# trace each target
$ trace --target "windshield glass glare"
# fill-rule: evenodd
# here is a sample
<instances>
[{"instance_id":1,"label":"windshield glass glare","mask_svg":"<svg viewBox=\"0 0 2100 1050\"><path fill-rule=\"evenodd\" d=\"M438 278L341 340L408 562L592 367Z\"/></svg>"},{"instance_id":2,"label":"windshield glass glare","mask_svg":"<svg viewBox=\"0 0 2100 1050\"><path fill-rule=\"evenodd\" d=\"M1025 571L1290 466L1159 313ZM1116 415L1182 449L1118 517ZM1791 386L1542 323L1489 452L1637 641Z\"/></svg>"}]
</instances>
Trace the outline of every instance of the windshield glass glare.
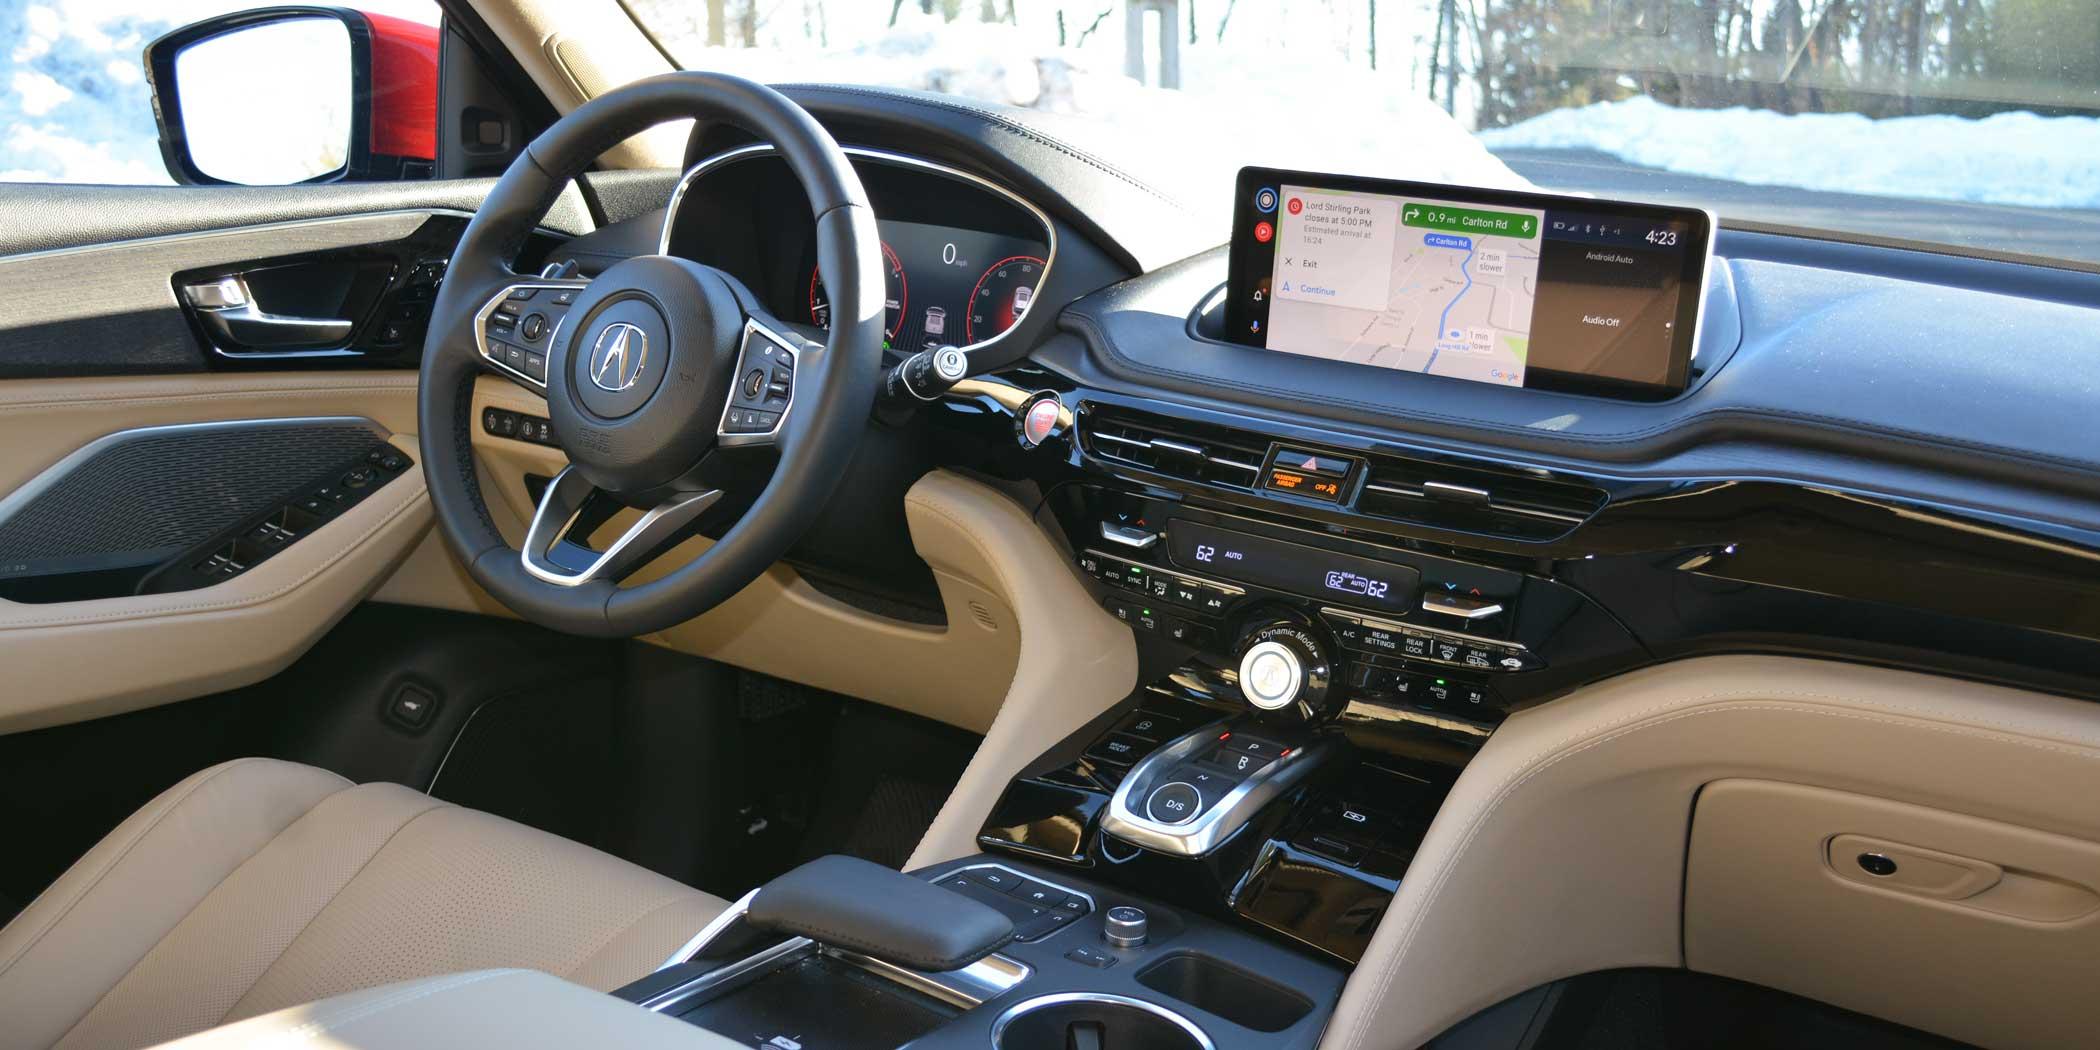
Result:
<instances>
[{"instance_id":1,"label":"windshield glass glare","mask_svg":"<svg viewBox=\"0 0 2100 1050\"><path fill-rule=\"evenodd\" d=\"M1206 211L1220 231L1236 168L1256 164L1435 182L1522 187L1705 206L1733 225L1773 225L2100 263L2100 10L2089 0L1170 0L624 0L632 14L680 64L776 82L880 84L1077 116L1092 148Z\"/></svg>"}]
</instances>

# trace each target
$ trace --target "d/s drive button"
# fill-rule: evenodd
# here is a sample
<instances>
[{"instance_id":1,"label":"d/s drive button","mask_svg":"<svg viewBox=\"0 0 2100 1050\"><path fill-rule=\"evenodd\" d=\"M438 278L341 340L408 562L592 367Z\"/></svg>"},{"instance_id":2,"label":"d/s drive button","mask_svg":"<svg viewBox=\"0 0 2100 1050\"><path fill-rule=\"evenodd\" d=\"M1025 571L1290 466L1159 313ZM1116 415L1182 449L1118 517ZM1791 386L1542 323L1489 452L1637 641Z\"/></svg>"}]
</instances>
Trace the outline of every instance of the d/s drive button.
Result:
<instances>
[{"instance_id":1,"label":"d/s drive button","mask_svg":"<svg viewBox=\"0 0 2100 1050\"><path fill-rule=\"evenodd\" d=\"M1201 793L1193 786L1187 783L1176 781L1165 784L1154 790L1146 803L1146 813L1151 820L1166 824L1182 824L1194 819L1203 809L1203 799Z\"/></svg>"}]
</instances>

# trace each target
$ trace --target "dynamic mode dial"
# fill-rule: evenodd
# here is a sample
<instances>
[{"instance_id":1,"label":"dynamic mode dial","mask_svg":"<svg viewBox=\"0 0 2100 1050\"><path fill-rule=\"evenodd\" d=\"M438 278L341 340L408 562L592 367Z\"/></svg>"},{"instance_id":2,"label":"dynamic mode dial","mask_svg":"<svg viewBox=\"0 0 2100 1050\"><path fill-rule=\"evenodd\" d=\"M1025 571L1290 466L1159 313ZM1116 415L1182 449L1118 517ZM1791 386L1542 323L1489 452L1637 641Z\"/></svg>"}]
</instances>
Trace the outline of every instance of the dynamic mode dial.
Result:
<instances>
[{"instance_id":1,"label":"dynamic mode dial","mask_svg":"<svg viewBox=\"0 0 2100 1050\"><path fill-rule=\"evenodd\" d=\"M1238 672L1240 689L1249 704L1264 712L1294 711L1308 717L1317 712L1326 695L1332 668L1325 644L1310 629L1296 622L1276 621L1248 632L1241 645Z\"/></svg>"}]
</instances>

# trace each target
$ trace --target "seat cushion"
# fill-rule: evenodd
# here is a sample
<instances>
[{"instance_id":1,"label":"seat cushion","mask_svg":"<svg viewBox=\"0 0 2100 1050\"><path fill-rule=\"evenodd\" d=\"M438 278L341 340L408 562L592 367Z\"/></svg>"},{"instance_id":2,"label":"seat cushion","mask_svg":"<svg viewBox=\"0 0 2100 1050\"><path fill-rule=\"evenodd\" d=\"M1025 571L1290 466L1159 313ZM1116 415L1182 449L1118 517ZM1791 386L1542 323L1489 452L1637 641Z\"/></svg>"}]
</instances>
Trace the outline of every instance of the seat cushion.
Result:
<instances>
[{"instance_id":1,"label":"seat cushion","mask_svg":"<svg viewBox=\"0 0 2100 1050\"><path fill-rule=\"evenodd\" d=\"M390 1050L575 1050L614 1046L622 1050L738 1050L749 1045L531 970L487 970L390 984L258 1016L162 1045L158 1050L245 1050L302 1046Z\"/></svg>"},{"instance_id":2,"label":"seat cushion","mask_svg":"<svg viewBox=\"0 0 2100 1050\"><path fill-rule=\"evenodd\" d=\"M107 836L0 933L0 1048L119 1048L144 1046L278 1009L389 982L485 968L532 968L605 991L649 973L727 905L720 900L576 843L391 784L354 785L320 769L266 759L244 759L204 770L163 793Z\"/></svg>"}]
</instances>

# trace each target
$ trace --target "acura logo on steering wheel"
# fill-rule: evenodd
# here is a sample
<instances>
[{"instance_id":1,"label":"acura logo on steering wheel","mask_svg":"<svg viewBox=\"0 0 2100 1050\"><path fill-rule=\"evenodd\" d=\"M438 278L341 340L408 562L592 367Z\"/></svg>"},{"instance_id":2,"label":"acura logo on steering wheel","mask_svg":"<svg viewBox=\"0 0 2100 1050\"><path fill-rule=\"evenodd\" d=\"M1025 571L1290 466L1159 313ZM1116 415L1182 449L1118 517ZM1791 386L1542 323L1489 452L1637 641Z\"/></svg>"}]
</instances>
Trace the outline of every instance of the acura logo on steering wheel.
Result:
<instances>
[{"instance_id":1,"label":"acura logo on steering wheel","mask_svg":"<svg viewBox=\"0 0 2100 1050\"><path fill-rule=\"evenodd\" d=\"M595 385L608 392L620 392L632 387L639 379L647 361L648 341L646 333L633 323L617 322L604 328L593 343L589 360L590 376Z\"/></svg>"}]
</instances>

